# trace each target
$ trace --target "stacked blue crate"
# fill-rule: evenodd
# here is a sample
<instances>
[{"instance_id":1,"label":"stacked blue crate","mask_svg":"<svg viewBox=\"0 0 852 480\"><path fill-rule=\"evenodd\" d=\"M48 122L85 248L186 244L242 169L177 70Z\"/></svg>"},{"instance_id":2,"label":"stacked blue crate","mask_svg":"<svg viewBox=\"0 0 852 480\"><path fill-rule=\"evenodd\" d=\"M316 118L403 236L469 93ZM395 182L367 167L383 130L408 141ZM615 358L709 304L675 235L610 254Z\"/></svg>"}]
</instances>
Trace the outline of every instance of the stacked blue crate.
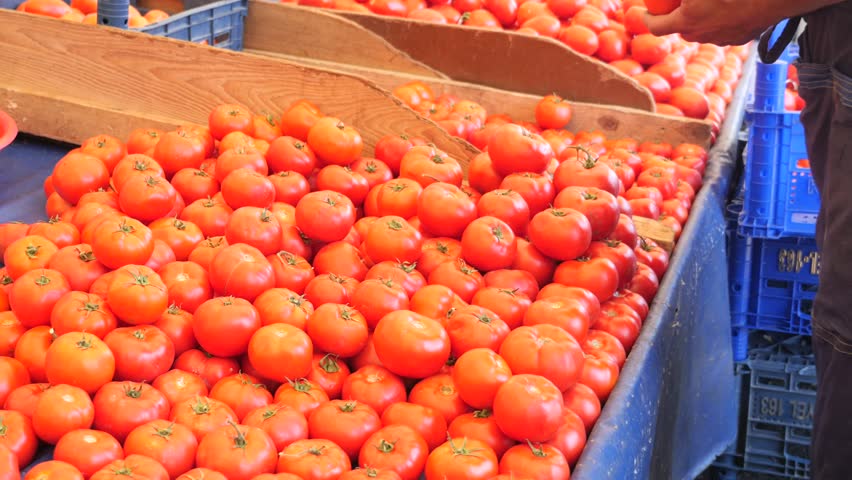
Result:
<instances>
[{"instance_id":1,"label":"stacked blue crate","mask_svg":"<svg viewBox=\"0 0 852 480\"><path fill-rule=\"evenodd\" d=\"M745 167L742 186L728 208L728 249L733 348L736 372L742 380L743 392L738 410L741 425L737 441L716 463L717 479L748 478L747 474L799 479L809 478L809 455L816 381L813 357L810 351L811 310L818 286L820 259L814 238L819 199L810 171L803 129L798 112L785 111L784 100L788 68L799 53L793 44L776 64L758 63L753 101L747 112L748 143L744 153Z\"/></svg>"}]
</instances>

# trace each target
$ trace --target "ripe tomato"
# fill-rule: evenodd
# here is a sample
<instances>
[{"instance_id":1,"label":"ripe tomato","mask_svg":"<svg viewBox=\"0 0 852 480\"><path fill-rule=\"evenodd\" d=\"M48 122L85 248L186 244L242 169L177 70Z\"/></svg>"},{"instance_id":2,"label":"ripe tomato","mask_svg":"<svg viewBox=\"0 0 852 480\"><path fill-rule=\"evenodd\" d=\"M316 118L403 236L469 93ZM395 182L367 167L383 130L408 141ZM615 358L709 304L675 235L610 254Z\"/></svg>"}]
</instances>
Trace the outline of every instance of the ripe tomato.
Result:
<instances>
[{"instance_id":1,"label":"ripe tomato","mask_svg":"<svg viewBox=\"0 0 852 480\"><path fill-rule=\"evenodd\" d=\"M220 297L206 301L199 306L194 315L193 328L196 338L203 349L213 355L224 357L231 357L243 354L248 350L250 340L254 334L262 325L259 314L249 301L241 298L229 297Z\"/></svg>"},{"instance_id":2,"label":"ripe tomato","mask_svg":"<svg viewBox=\"0 0 852 480\"><path fill-rule=\"evenodd\" d=\"M209 238L214 237L224 236L228 221L233 213L232 209L222 201L213 198L197 199L189 204L180 214L179 218L184 221L191 222L199 228L204 236ZM199 245L204 244L202 241Z\"/></svg>"},{"instance_id":3,"label":"ripe tomato","mask_svg":"<svg viewBox=\"0 0 852 480\"><path fill-rule=\"evenodd\" d=\"M38 446L38 439L33 429L31 419L20 412L7 410L0 410L0 446L8 449L14 456L19 465L29 465L34 457Z\"/></svg>"},{"instance_id":4,"label":"ripe tomato","mask_svg":"<svg viewBox=\"0 0 852 480\"><path fill-rule=\"evenodd\" d=\"M516 236L521 236L525 234L530 220L530 209L523 197L517 192L509 190L493 190L483 194L477 204L477 212L480 217L490 216L498 218L507 224L512 230Z\"/></svg>"},{"instance_id":5,"label":"ripe tomato","mask_svg":"<svg viewBox=\"0 0 852 480\"><path fill-rule=\"evenodd\" d=\"M152 480L169 480L169 474L165 467L155 460L143 455L128 455L126 458L114 461L108 464L103 467L90 477L90 480L108 480L120 474L119 472L132 472L133 475Z\"/></svg>"},{"instance_id":6,"label":"ripe tomato","mask_svg":"<svg viewBox=\"0 0 852 480\"><path fill-rule=\"evenodd\" d=\"M286 405L279 403L258 408L248 413L243 419L243 424L261 429L271 438L277 451L281 451L289 445L299 440L307 439L309 435L309 427L304 415L296 409Z\"/></svg>"},{"instance_id":7,"label":"ripe tomato","mask_svg":"<svg viewBox=\"0 0 852 480\"><path fill-rule=\"evenodd\" d=\"M226 404L230 407L241 421L250 411L269 405L273 401L273 396L260 381L256 378L244 373L240 373L223 378L216 383L210 391L209 396Z\"/></svg>"},{"instance_id":8,"label":"ripe tomato","mask_svg":"<svg viewBox=\"0 0 852 480\"><path fill-rule=\"evenodd\" d=\"M463 302L470 302L476 292L484 286L484 280L482 275L474 268L470 266L462 259L444 263L435 268L429 276L429 283L433 285L442 285L451 289Z\"/></svg>"},{"instance_id":9,"label":"ripe tomato","mask_svg":"<svg viewBox=\"0 0 852 480\"><path fill-rule=\"evenodd\" d=\"M448 431L448 436L455 438L467 438L482 442L487 445L500 457L506 451L513 446L515 442L502 433L498 427L491 411L484 409L458 416L450 425Z\"/></svg>"},{"instance_id":10,"label":"ripe tomato","mask_svg":"<svg viewBox=\"0 0 852 480\"><path fill-rule=\"evenodd\" d=\"M602 257L588 257L584 256L573 260L566 261L559 265L554 275L554 282L564 285L583 288L594 293L600 302L607 301L619 287L619 273L618 268L614 262L608 258Z\"/></svg>"},{"instance_id":11,"label":"ripe tomato","mask_svg":"<svg viewBox=\"0 0 852 480\"><path fill-rule=\"evenodd\" d=\"M296 207L296 224L305 234L312 239L328 243L344 239L351 229L355 222L355 209L352 201L340 193L329 191L315 191L302 197Z\"/></svg>"},{"instance_id":12,"label":"ripe tomato","mask_svg":"<svg viewBox=\"0 0 852 480\"><path fill-rule=\"evenodd\" d=\"M154 250L154 241L152 231L139 221L128 217L115 216L106 219L95 228L91 242L92 250L97 260L109 268L116 269L126 265L143 265L148 261Z\"/></svg>"},{"instance_id":13,"label":"ripe tomato","mask_svg":"<svg viewBox=\"0 0 852 480\"><path fill-rule=\"evenodd\" d=\"M53 170L52 179L53 188L65 200L75 205L83 194L100 189L105 189L109 187L109 181L110 171L106 164L99 158L82 151L69 153L57 162Z\"/></svg>"},{"instance_id":14,"label":"ripe tomato","mask_svg":"<svg viewBox=\"0 0 852 480\"><path fill-rule=\"evenodd\" d=\"M410 298L422 288L426 286L426 280L422 274L417 270L415 264L386 261L378 263L371 268L367 275L367 279L389 280L403 289Z\"/></svg>"},{"instance_id":15,"label":"ripe tomato","mask_svg":"<svg viewBox=\"0 0 852 480\"><path fill-rule=\"evenodd\" d=\"M498 468L497 455L489 445L481 441L464 437L452 438L431 452L427 460L425 474L425 479L445 479L449 480L474 479L490 479L497 474Z\"/></svg>"},{"instance_id":16,"label":"ripe tomato","mask_svg":"<svg viewBox=\"0 0 852 480\"><path fill-rule=\"evenodd\" d=\"M180 355L175 362L174 368L190 372L203 378L204 385L209 389L222 378L228 375L238 372L240 367L238 362L234 359L230 358L217 357L197 349L191 349Z\"/></svg>"},{"instance_id":17,"label":"ripe tomato","mask_svg":"<svg viewBox=\"0 0 852 480\"><path fill-rule=\"evenodd\" d=\"M484 307L474 306L465 306L451 312L443 323L450 338L452 355L456 359L467 351L477 348L488 348L495 351L499 349L510 330L509 326L497 315Z\"/></svg>"},{"instance_id":18,"label":"ripe tomato","mask_svg":"<svg viewBox=\"0 0 852 480\"><path fill-rule=\"evenodd\" d=\"M459 238L467 225L476 218L476 203L457 186L439 182L427 186L420 195L418 202L417 215L425 231L431 235L455 238Z\"/></svg>"},{"instance_id":19,"label":"ripe tomato","mask_svg":"<svg viewBox=\"0 0 852 480\"><path fill-rule=\"evenodd\" d=\"M148 267L136 265L128 265L117 270L110 283L107 300L112 311L123 322L134 325L155 323L167 308L169 299L167 288L158 274Z\"/></svg>"},{"instance_id":20,"label":"ripe tomato","mask_svg":"<svg viewBox=\"0 0 852 480\"><path fill-rule=\"evenodd\" d=\"M0 314L0 355L9 357L13 356L17 344L22 335L28 330L22 325L12 311L2 311ZM3 293L0 293L0 297L2 297Z\"/></svg>"},{"instance_id":21,"label":"ripe tomato","mask_svg":"<svg viewBox=\"0 0 852 480\"><path fill-rule=\"evenodd\" d=\"M254 300L259 294L268 289L274 287L274 271L271 264L258 248L243 244L237 244L224 247L213 257L209 270L211 283L217 295L229 295L250 301Z\"/></svg>"},{"instance_id":22,"label":"ripe tomato","mask_svg":"<svg viewBox=\"0 0 852 480\"><path fill-rule=\"evenodd\" d=\"M318 307L326 303L349 304L352 296L359 283L357 280L349 277L332 274L322 274L317 276L309 282L305 288L305 297L313 306Z\"/></svg>"},{"instance_id":23,"label":"ripe tomato","mask_svg":"<svg viewBox=\"0 0 852 480\"><path fill-rule=\"evenodd\" d=\"M272 255L280 250L283 231L281 224L275 215L267 209L253 206L245 206L234 211L229 218L225 228L225 238L231 246L241 243L257 248L265 256Z\"/></svg>"},{"instance_id":24,"label":"ripe tomato","mask_svg":"<svg viewBox=\"0 0 852 480\"><path fill-rule=\"evenodd\" d=\"M208 396L208 388L205 383L205 380L197 374L181 370L176 368L157 377L151 385L162 393L167 399L170 405L174 405L188 399L198 396Z\"/></svg>"},{"instance_id":25,"label":"ripe tomato","mask_svg":"<svg viewBox=\"0 0 852 480\"><path fill-rule=\"evenodd\" d=\"M167 264L176 261L174 253L166 243L160 240L154 240L154 250L149 260L144 265L155 272Z\"/></svg>"},{"instance_id":26,"label":"ripe tomato","mask_svg":"<svg viewBox=\"0 0 852 480\"><path fill-rule=\"evenodd\" d=\"M599 240L607 237L614 231L618 221L619 206L615 195L595 187L580 187L573 186L562 189L554 201L554 208L567 208L575 210L581 213L589 220L592 230L592 240Z\"/></svg>"},{"instance_id":27,"label":"ripe tomato","mask_svg":"<svg viewBox=\"0 0 852 480\"><path fill-rule=\"evenodd\" d=\"M28 328L37 326L50 324L51 313L59 299L70 291L70 286L62 273L54 270L44 269L39 269L27 272L20 276L12 285L9 295L9 302L11 310L23 325Z\"/></svg>"},{"instance_id":28,"label":"ripe tomato","mask_svg":"<svg viewBox=\"0 0 852 480\"><path fill-rule=\"evenodd\" d=\"M275 285L276 287L290 290L298 294L304 293L307 285L315 276L314 270L311 264L302 256L282 250L274 255L267 258L272 265L275 276Z\"/></svg>"},{"instance_id":29,"label":"ripe tomato","mask_svg":"<svg viewBox=\"0 0 852 480\"><path fill-rule=\"evenodd\" d=\"M602 330L618 339L626 352L629 352L637 338L639 337L639 332L642 327L637 315L630 310L629 313L619 312L613 309L609 309L597 319L599 320L594 325L595 330Z\"/></svg>"},{"instance_id":30,"label":"ripe tomato","mask_svg":"<svg viewBox=\"0 0 852 480\"><path fill-rule=\"evenodd\" d=\"M182 261L187 260L193 249L204 240L204 235L200 227L191 222L173 218L164 218L151 223L150 227L155 240L160 240L166 243L173 251L177 260Z\"/></svg>"},{"instance_id":31,"label":"ripe tomato","mask_svg":"<svg viewBox=\"0 0 852 480\"><path fill-rule=\"evenodd\" d=\"M364 240L364 251L373 262L391 261L406 262L414 262L420 257L422 246L422 235L416 230L402 217L392 216L386 216L378 219L372 223Z\"/></svg>"},{"instance_id":32,"label":"ripe tomato","mask_svg":"<svg viewBox=\"0 0 852 480\"><path fill-rule=\"evenodd\" d=\"M517 254L512 266L513 271L518 271L527 272L537 283L535 292L537 293L538 286L548 284L551 280L556 267L556 262L552 259L546 256L528 241L519 237ZM529 284L526 288L529 293L533 293L531 289L533 284Z\"/></svg>"},{"instance_id":33,"label":"ripe tomato","mask_svg":"<svg viewBox=\"0 0 852 480\"><path fill-rule=\"evenodd\" d=\"M57 246L43 237L35 235L26 235L10 243L5 250L3 261L6 270L6 274L14 280L18 279L25 273L29 271L46 267L54 254L58 251Z\"/></svg>"},{"instance_id":34,"label":"ripe tomato","mask_svg":"<svg viewBox=\"0 0 852 480\"><path fill-rule=\"evenodd\" d=\"M77 468L65 462L54 460L50 460L32 466L24 478L26 480L36 480L56 478L66 480L84 480L83 476Z\"/></svg>"},{"instance_id":35,"label":"ripe tomato","mask_svg":"<svg viewBox=\"0 0 852 480\"><path fill-rule=\"evenodd\" d=\"M248 343L248 354L251 364L263 377L280 382L301 378L305 376L310 372L313 349L310 337L303 331L291 325L283 323L274 323L257 329L251 337ZM224 338L220 340L227 340L232 343L234 341Z\"/></svg>"},{"instance_id":36,"label":"ripe tomato","mask_svg":"<svg viewBox=\"0 0 852 480\"><path fill-rule=\"evenodd\" d=\"M405 291L391 280L369 279L359 284L356 288L351 299L352 306L363 315L369 328L374 329L383 316L393 311L409 309L409 300Z\"/></svg>"},{"instance_id":37,"label":"ripe tomato","mask_svg":"<svg viewBox=\"0 0 852 480\"><path fill-rule=\"evenodd\" d=\"M494 402L494 413L497 424L502 432L510 438L520 441L546 441L553 437L561 423L563 404L562 395L558 388L546 378L537 375L523 374L516 374L498 389Z\"/></svg>"},{"instance_id":38,"label":"ripe tomato","mask_svg":"<svg viewBox=\"0 0 852 480\"><path fill-rule=\"evenodd\" d=\"M108 433L120 442L124 441L132 430L143 424L160 419L164 420L168 417L170 405L166 397L152 386L143 383L121 382L110 382L103 386L94 397L94 421L93 425L95 429Z\"/></svg>"},{"instance_id":39,"label":"ripe tomato","mask_svg":"<svg viewBox=\"0 0 852 480\"><path fill-rule=\"evenodd\" d=\"M25 368L29 375L30 380L34 382L47 382L47 377L45 371L45 365L46 353L55 338L54 334L49 326L39 326L28 330L21 335L15 347L14 359L19 361ZM18 367L13 362L9 362L6 366L11 366ZM27 383L24 378L20 378L20 382ZM11 371L17 371L16 367Z\"/></svg>"},{"instance_id":40,"label":"ripe tomato","mask_svg":"<svg viewBox=\"0 0 852 480\"><path fill-rule=\"evenodd\" d=\"M665 78L657 73L650 71L645 71L633 77L638 83L649 90L653 95L655 102L662 103L669 102L671 99L671 86Z\"/></svg>"},{"instance_id":41,"label":"ripe tomato","mask_svg":"<svg viewBox=\"0 0 852 480\"><path fill-rule=\"evenodd\" d=\"M311 127L307 137L308 144L315 153L319 160L326 164L345 166L349 165L356 161L361 155L363 144L360 134L352 127L345 124L339 119L332 117L326 117L320 119Z\"/></svg>"},{"instance_id":42,"label":"ripe tomato","mask_svg":"<svg viewBox=\"0 0 852 480\"><path fill-rule=\"evenodd\" d=\"M196 458L196 464L202 468L209 468L223 473L229 480L250 480L261 474L274 472L278 462L275 446L271 439L261 428L231 424L217 429L206 435L199 443Z\"/></svg>"},{"instance_id":43,"label":"ripe tomato","mask_svg":"<svg viewBox=\"0 0 852 480\"><path fill-rule=\"evenodd\" d=\"M553 382L560 391L564 391L578 381L583 367L583 354L581 346L577 340L560 327L546 324L520 327L509 334L500 349L500 353L515 374L524 373L540 375ZM536 351L536 356L530 353Z\"/></svg>"},{"instance_id":44,"label":"ripe tomato","mask_svg":"<svg viewBox=\"0 0 852 480\"><path fill-rule=\"evenodd\" d=\"M383 365L392 372L401 376L411 378L425 378L439 372L449 358L451 349L449 336L439 322L411 311L400 310L390 313L381 319L376 327L373 340L376 352Z\"/></svg>"},{"instance_id":45,"label":"ripe tomato","mask_svg":"<svg viewBox=\"0 0 852 480\"><path fill-rule=\"evenodd\" d=\"M327 394L318 386L303 378L296 380L288 380L279 387L275 394L274 400L277 404L281 404L295 409L300 412L307 418L321 405L329 401Z\"/></svg>"},{"instance_id":46,"label":"ripe tomato","mask_svg":"<svg viewBox=\"0 0 852 480\"><path fill-rule=\"evenodd\" d=\"M585 341L591 322L591 315L586 305L580 300L556 296L537 300L531 304L523 320L523 324L529 326L544 324L554 325L563 329L579 342Z\"/></svg>"},{"instance_id":47,"label":"ripe tomato","mask_svg":"<svg viewBox=\"0 0 852 480\"><path fill-rule=\"evenodd\" d=\"M507 124L498 128L488 144L488 152L496 172L501 175L523 172L541 173L546 169L547 164L554 155L549 143L540 136L529 131L520 126L512 124Z\"/></svg>"},{"instance_id":48,"label":"ripe tomato","mask_svg":"<svg viewBox=\"0 0 852 480\"><path fill-rule=\"evenodd\" d=\"M569 209L550 208L534 216L530 223L528 234L532 245L549 257L560 260L570 260L578 257L587 249L591 242L592 232L591 224L585 216L575 210Z\"/></svg>"},{"instance_id":49,"label":"ripe tomato","mask_svg":"<svg viewBox=\"0 0 852 480\"><path fill-rule=\"evenodd\" d=\"M627 290L619 290L608 303L615 304L622 304L626 305L639 315L640 321L644 321L649 311L649 307L647 301L640 295L634 292Z\"/></svg>"},{"instance_id":50,"label":"ripe tomato","mask_svg":"<svg viewBox=\"0 0 852 480\"><path fill-rule=\"evenodd\" d=\"M222 474L213 470L205 468L195 468L179 476L177 480L227 480L229 479Z\"/></svg>"},{"instance_id":51,"label":"ripe tomato","mask_svg":"<svg viewBox=\"0 0 852 480\"><path fill-rule=\"evenodd\" d=\"M499 469L501 473L521 475L540 480L548 479L557 480L568 480L570 476L570 467L563 453L554 446L547 444L534 445L530 443L517 445L508 450L501 459Z\"/></svg>"},{"instance_id":52,"label":"ripe tomato","mask_svg":"<svg viewBox=\"0 0 852 480\"><path fill-rule=\"evenodd\" d=\"M68 463L79 469L86 478L90 478L100 469L113 461L123 459L124 453L120 443L108 433L95 430L79 429L70 432L65 435L57 442L53 455L54 459Z\"/></svg>"},{"instance_id":53,"label":"ripe tomato","mask_svg":"<svg viewBox=\"0 0 852 480\"><path fill-rule=\"evenodd\" d=\"M654 65L663 61L672 51L672 47L670 41L665 37L657 37L648 33L636 35L632 40L630 49L633 59L642 64L647 66Z\"/></svg>"},{"instance_id":54,"label":"ripe tomato","mask_svg":"<svg viewBox=\"0 0 852 480\"><path fill-rule=\"evenodd\" d=\"M366 344L368 335L368 326L365 318L361 313L344 305L327 303L318 307L312 316L308 317L306 330L317 349L345 358L352 357L361 351Z\"/></svg>"},{"instance_id":55,"label":"ripe tomato","mask_svg":"<svg viewBox=\"0 0 852 480\"><path fill-rule=\"evenodd\" d=\"M403 480L416 480L425 467L428 454L428 446L422 436L410 427L402 425L391 425L382 428L369 437L361 450L359 457L359 464L363 466L370 466L381 470L385 469L396 472Z\"/></svg>"},{"instance_id":56,"label":"ripe tomato","mask_svg":"<svg viewBox=\"0 0 852 480\"><path fill-rule=\"evenodd\" d=\"M154 148L161 136L165 133L161 130L153 128L139 128L132 131L129 136L126 144L127 154L137 154L144 153Z\"/></svg>"},{"instance_id":57,"label":"ripe tomato","mask_svg":"<svg viewBox=\"0 0 852 480\"><path fill-rule=\"evenodd\" d=\"M442 443L446 439L447 423L444 417L441 413L430 407L413 403L403 402L390 405L382 415L382 423L384 426L395 425L405 425L410 427L420 434L424 439L429 447L430 451Z\"/></svg>"},{"instance_id":58,"label":"ripe tomato","mask_svg":"<svg viewBox=\"0 0 852 480\"><path fill-rule=\"evenodd\" d=\"M512 228L503 221L495 217L485 216L472 221L464 230L461 241L462 247L462 256L469 264L481 270L488 271L501 269L510 267L517 252L517 242Z\"/></svg>"},{"instance_id":59,"label":"ripe tomato","mask_svg":"<svg viewBox=\"0 0 852 480\"><path fill-rule=\"evenodd\" d=\"M562 129L570 123L572 116L572 109L570 103L556 94L543 97L537 104L535 110L535 115L537 123L543 128L548 129Z\"/></svg>"},{"instance_id":60,"label":"ripe tomato","mask_svg":"<svg viewBox=\"0 0 852 480\"><path fill-rule=\"evenodd\" d=\"M315 353L313 356L311 372L307 376L308 380L322 388L331 399L336 399L340 398L344 382L351 372L347 364L340 361L336 355L319 353Z\"/></svg>"},{"instance_id":61,"label":"ripe tomato","mask_svg":"<svg viewBox=\"0 0 852 480\"><path fill-rule=\"evenodd\" d=\"M619 374L619 368L614 359L608 353L587 352L580 381L584 384L589 386L601 400L602 402L606 401L616 384Z\"/></svg>"},{"instance_id":62,"label":"ripe tomato","mask_svg":"<svg viewBox=\"0 0 852 480\"><path fill-rule=\"evenodd\" d=\"M357 281L362 281L366 276L368 272L368 265L369 261L358 247L346 241L338 241L326 245L317 252L312 263L317 274L328 274L339 275L345 277L349 277Z\"/></svg>"},{"instance_id":63,"label":"ripe tomato","mask_svg":"<svg viewBox=\"0 0 852 480\"><path fill-rule=\"evenodd\" d=\"M173 405L170 415L170 421L188 427L199 442L211 432L237 422L236 414L223 402L206 397L196 396Z\"/></svg>"},{"instance_id":64,"label":"ripe tomato","mask_svg":"<svg viewBox=\"0 0 852 480\"><path fill-rule=\"evenodd\" d=\"M177 192L171 184L163 178L154 176L135 175L128 179L119 193L119 203L121 210L131 217L144 222L149 222L167 216L173 209L177 200Z\"/></svg>"},{"instance_id":65,"label":"ripe tomato","mask_svg":"<svg viewBox=\"0 0 852 480\"><path fill-rule=\"evenodd\" d=\"M448 374L440 373L425 379L417 383L412 389L409 395L409 402L432 408L442 415L448 424L458 416L470 411L470 407L463 402L456 389L452 377Z\"/></svg>"},{"instance_id":66,"label":"ripe tomato","mask_svg":"<svg viewBox=\"0 0 852 480\"><path fill-rule=\"evenodd\" d=\"M174 478L191 469L194 465L198 442L188 427L162 419L158 419L139 425L130 432L124 443L124 451L128 458L140 455L153 459L164 467L170 478Z\"/></svg>"},{"instance_id":67,"label":"ripe tomato","mask_svg":"<svg viewBox=\"0 0 852 480\"><path fill-rule=\"evenodd\" d=\"M643 264L651 268L658 279L663 277L668 267L669 260L669 256L667 252L650 239L640 238L639 246L634 250L638 263Z\"/></svg>"},{"instance_id":68,"label":"ripe tomato","mask_svg":"<svg viewBox=\"0 0 852 480\"><path fill-rule=\"evenodd\" d=\"M501 385L511 378L512 372L505 360L490 349L484 348L477 348L468 351L458 357L452 373L452 377L459 396L466 403L475 408L488 408L492 405L497 392Z\"/></svg>"},{"instance_id":69,"label":"ripe tomato","mask_svg":"<svg viewBox=\"0 0 852 480\"><path fill-rule=\"evenodd\" d=\"M670 104L679 109L688 117L698 119L704 119L710 112L709 103L706 95L697 89L686 86L682 86L672 90Z\"/></svg>"},{"instance_id":70,"label":"ripe tomato","mask_svg":"<svg viewBox=\"0 0 852 480\"><path fill-rule=\"evenodd\" d=\"M381 416L386 408L395 403L406 401L406 389L401 379L383 367L375 365L366 365L349 375L344 382L341 396L345 400L356 400L372 407Z\"/></svg>"},{"instance_id":71,"label":"ripe tomato","mask_svg":"<svg viewBox=\"0 0 852 480\"><path fill-rule=\"evenodd\" d=\"M63 274L68 282L72 290L84 292L88 291L94 281L103 274L107 272L106 267L97 260L92 252L91 247L85 244L80 244L65 247L56 252L51 258L47 267Z\"/></svg>"},{"instance_id":72,"label":"ripe tomato","mask_svg":"<svg viewBox=\"0 0 852 480\"><path fill-rule=\"evenodd\" d=\"M372 408L365 404L350 400L334 400L320 406L310 415L309 426L312 438L321 438L329 440L340 446L349 457L355 459L367 439L382 427L381 419Z\"/></svg>"},{"instance_id":73,"label":"ripe tomato","mask_svg":"<svg viewBox=\"0 0 852 480\"><path fill-rule=\"evenodd\" d=\"M220 140L227 134L234 131L239 131L251 135L254 133L253 122L253 117L245 108L239 105L231 104L225 104L218 106L212 110L209 116L208 121L210 132L216 140Z\"/></svg>"},{"instance_id":74,"label":"ripe tomato","mask_svg":"<svg viewBox=\"0 0 852 480\"><path fill-rule=\"evenodd\" d=\"M78 228L72 223L63 221L54 217L45 222L41 222L32 224L28 231L27 235L38 235L52 242L60 249L72 245L78 244L80 240Z\"/></svg>"},{"instance_id":75,"label":"ripe tomato","mask_svg":"<svg viewBox=\"0 0 852 480\"><path fill-rule=\"evenodd\" d=\"M303 479L320 480L337 480L346 472L351 471L351 461L343 449L331 441L323 439L312 439L310 440L299 440L286 447L280 454L276 471L280 473L289 473Z\"/></svg>"},{"instance_id":76,"label":"ripe tomato","mask_svg":"<svg viewBox=\"0 0 852 480\"><path fill-rule=\"evenodd\" d=\"M33 428L39 439L50 444L56 444L65 434L74 430L90 428L93 422L94 414L94 407L88 394L80 388L64 384L59 384L45 390L38 396L33 413Z\"/></svg>"},{"instance_id":77,"label":"ripe tomato","mask_svg":"<svg viewBox=\"0 0 852 480\"><path fill-rule=\"evenodd\" d=\"M525 314L531 303L529 297L517 288L510 289L493 286L487 286L476 293L472 300L472 305L484 307L493 312L511 329L513 329L521 325ZM486 286L488 283L488 279L486 274ZM537 284L535 292L537 294Z\"/></svg>"},{"instance_id":78,"label":"ripe tomato","mask_svg":"<svg viewBox=\"0 0 852 480\"><path fill-rule=\"evenodd\" d=\"M265 325L269 325L275 323L288 323L304 331L309 316L313 314L314 310L312 305L294 292L284 288L275 288L266 291L257 298L253 304L260 316L261 322Z\"/></svg>"},{"instance_id":79,"label":"ripe tomato","mask_svg":"<svg viewBox=\"0 0 852 480\"><path fill-rule=\"evenodd\" d=\"M570 25L561 29L558 36L559 40L575 51L590 56L595 54L599 48L599 41L597 36L597 32L583 25L577 24L575 25Z\"/></svg>"},{"instance_id":80,"label":"ripe tomato","mask_svg":"<svg viewBox=\"0 0 852 480\"><path fill-rule=\"evenodd\" d=\"M287 136L283 136L276 139L271 142L266 157L270 170L274 172L284 172L291 171L300 174L305 177L309 176L313 171L317 164L317 159L312 149L302 140Z\"/></svg>"},{"instance_id":81,"label":"ripe tomato","mask_svg":"<svg viewBox=\"0 0 852 480\"><path fill-rule=\"evenodd\" d=\"M179 171L172 177L171 182L176 191L184 200L187 204L203 199L210 198L220 191L220 187L219 182L209 173L203 170L195 168L187 168Z\"/></svg>"},{"instance_id":82,"label":"ripe tomato","mask_svg":"<svg viewBox=\"0 0 852 480\"><path fill-rule=\"evenodd\" d=\"M400 178L376 186L371 191L375 196L375 206L371 208L368 202L365 206L366 214L377 216L398 216L407 219L414 217L417 213L418 200L424 187L414 180L405 178Z\"/></svg>"},{"instance_id":83,"label":"ripe tomato","mask_svg":"<svg viewBox=\"0 0 852 480\"><path fill-rule=\"evenodd\" d=\"M636 229L631 217L622 213L619 216L619 220L615 230L611 235L611 239L619 241L630 247L635 248L638 246L639 240Z\"/></svg>"},{"instance_id":84,"label":"ripe tomato","mask_svg":"<svg viewBox=\"0 0 852 480\"><path fill-rule=\"evenodd\" d=\"M99 388L113 379L116 365L115 358L106 343L93 335L79 332L70 332L55 339L47 351L45 362L45 370L48 381L53 385L67 384L79 387L90 394L94 394Z\"/></svg>"},{"instance_id":85,"label":"ripe tomato","mask_svg":"<svg viewBox=\"0 0 852 480\"><path fill-rule=\"evenodd\" d=\"M207 271L197 263L186 261L169 263L158 272L168 292L169 301L174 305L190 313L194 312L202 303L212 298L212 292Z\"/></svg>"}]
</instances>

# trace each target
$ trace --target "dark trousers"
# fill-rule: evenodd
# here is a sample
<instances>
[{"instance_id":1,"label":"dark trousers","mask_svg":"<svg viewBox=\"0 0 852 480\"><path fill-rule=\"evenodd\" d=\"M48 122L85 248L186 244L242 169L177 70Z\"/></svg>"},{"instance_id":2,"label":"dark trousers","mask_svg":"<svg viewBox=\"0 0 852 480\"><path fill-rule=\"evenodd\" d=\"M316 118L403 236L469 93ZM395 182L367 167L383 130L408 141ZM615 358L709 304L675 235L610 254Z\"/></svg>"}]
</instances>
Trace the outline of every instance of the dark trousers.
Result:
<instances>
[{"instance_id":1,"label":"dark trousers","mask_svg":"<svg viewBox=\"0 0 852 480\"><path fill-rule=\"evenodd\" d=\"M818 388L814 416L811 475L813 480L852 480L852 0L806 15L808 26L800 41L800 61L799 66L800 94L807 104L801 116L807 137L808 153L814 180L821 197L821 208L817 225L816 240L820 250L820 284L813 311L813 342L816 358Z\"/></svg>"}]
</instances>

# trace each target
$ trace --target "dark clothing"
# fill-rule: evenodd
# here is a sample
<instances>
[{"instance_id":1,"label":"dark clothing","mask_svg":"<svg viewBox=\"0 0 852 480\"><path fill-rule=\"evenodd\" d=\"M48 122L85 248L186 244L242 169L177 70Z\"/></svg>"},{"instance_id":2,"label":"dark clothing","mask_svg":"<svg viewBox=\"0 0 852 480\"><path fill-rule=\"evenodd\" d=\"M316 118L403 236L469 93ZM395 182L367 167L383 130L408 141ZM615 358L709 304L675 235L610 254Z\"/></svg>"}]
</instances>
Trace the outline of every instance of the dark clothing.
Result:
<instances>
[{"instance_id":1,"label":"dark clothing","mask_svg":"<svg viewBox=\"0 0 852 480\"><path fill-rule=\"evenodd\" d=\"M816 356L818 388L814 416L811 475L813 480L852 480L852 464L849 460L852 449L852 416L848 413L852 403L852 0L847 1L804 16L808 26L799 41L800 49L799 72L800 94L807 104L801 115L807 139L808 154L814 181L822 199L816 230L816 240L821 254L819 286L813 309L813 343Z\"/></svg>"}]
</instances>

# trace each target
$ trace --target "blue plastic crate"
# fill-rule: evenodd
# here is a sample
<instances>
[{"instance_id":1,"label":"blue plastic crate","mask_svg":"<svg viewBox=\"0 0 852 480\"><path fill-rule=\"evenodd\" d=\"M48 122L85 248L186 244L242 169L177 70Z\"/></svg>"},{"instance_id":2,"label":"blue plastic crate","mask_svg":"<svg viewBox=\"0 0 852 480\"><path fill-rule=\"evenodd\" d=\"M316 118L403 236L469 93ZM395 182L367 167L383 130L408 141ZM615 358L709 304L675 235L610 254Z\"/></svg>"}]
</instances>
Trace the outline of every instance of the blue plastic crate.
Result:
<instances>
[{"instance_id":1,"label":"blue plastic crate","mask_svg":"<svg viewBox=\"0 0 852 480\"><path fill-rule=\"evenodd\" d=\"M809 337L796 336L769 347L750 351L747 363L750 370L749 401L745 439L744 470L782 476L789 478L809 478L810 460L810 446L813 424L813 415L816 396L816 373Z\"/></svg>"},{"instance_id":2,"label":"blue plastic crate","mask_svg":"<svg viewBox=\"0 0 852 480\"><path fill-rule=\"evenodd\" d=\"M164 20L136 30L141 32L153 35L197 43L201 43L216 47L238 51L243 50L244 24L248 9L248 0L224 0L199 6L171 16ZM0 0L0 8L14 9L24 0Z\"/></svg>"},{"instance_id":3,"label":"blue plastic crate","mask_svg":"<svg viewBox=\"0 0 852 480\"><path fill-rule=\"evenodd\" d=\"M779 238L789 236L802 236L813 237L820 201L809 167L804 132L798 112L784 111L784 95L789 63L798 55L796 45L790 45L783 59L773 64L765 64L758 62L753 102L748 108L747 116L748 130L747 160L745 168L745 193L743 209L739 219L739 232L744 235L760 238Z\"/></svg>"}]
</instances>

